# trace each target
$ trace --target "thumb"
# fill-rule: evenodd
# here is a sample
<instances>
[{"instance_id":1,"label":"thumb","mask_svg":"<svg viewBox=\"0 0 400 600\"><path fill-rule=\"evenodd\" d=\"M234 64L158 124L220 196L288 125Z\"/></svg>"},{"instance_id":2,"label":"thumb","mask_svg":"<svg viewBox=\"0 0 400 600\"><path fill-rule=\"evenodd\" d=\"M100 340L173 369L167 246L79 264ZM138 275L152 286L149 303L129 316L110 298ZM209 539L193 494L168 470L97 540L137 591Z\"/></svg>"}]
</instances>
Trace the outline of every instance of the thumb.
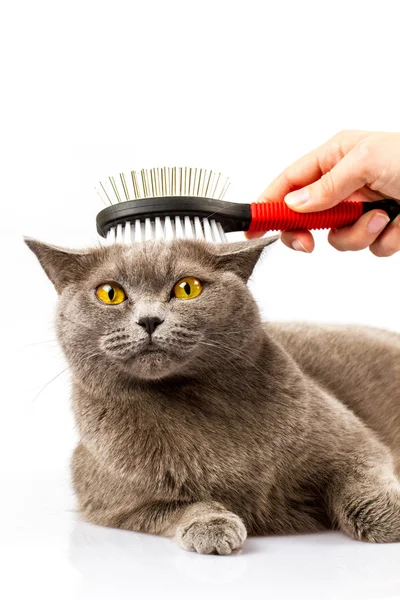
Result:
<instances>
[{"instance_id":1,"label":"thumb","mask_svg":"<svg viewBox=\"0 0 400 600\"><path fill-rule=\"evenodd\" d=\"M324 210L334 206L361 188L367 183L368 177L368 172L364 163L366 157L362 158L355 147L350 152L343 157L331 170L322 175L322 177L314 183L286 195L284 199L287 205L294 210L301 212L316 211Z\"/></svg>"}]
</instances>

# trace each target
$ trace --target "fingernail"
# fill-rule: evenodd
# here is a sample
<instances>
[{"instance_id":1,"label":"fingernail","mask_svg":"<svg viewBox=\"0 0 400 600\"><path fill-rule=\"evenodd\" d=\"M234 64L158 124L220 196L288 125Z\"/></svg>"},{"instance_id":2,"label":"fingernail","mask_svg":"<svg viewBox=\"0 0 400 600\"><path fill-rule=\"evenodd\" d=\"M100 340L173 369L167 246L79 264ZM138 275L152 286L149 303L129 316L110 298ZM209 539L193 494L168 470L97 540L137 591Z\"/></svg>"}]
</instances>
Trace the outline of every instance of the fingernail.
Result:
<instances>
[{"instance_id":1,"label":"fingernail","mask_svg":"<svg viewBox=\"0 0 400 600\"><path fill-rule=\"evenodd\" d=\"M372 233L376 233L383 229L387 224L390 220L389 216L386 214L379 213L379 214L374 215L370 220L367 227L369 232Z\"/></svg>"},{"instance_id":2,"label":"fingernail","mask_svg":"<svg viewBox=\"0 0 400 600\"><path fill-rule=\"evenodd\" d=\"M292 206L298 206L306 203L309 199L309 194L307 186L306 188L301 189L290 193L290 194L286 195L284 199L287 205Z\"/></svg>"},{"instance_id":3,"label":"fingernail","mask_svg":"<svg viewBox=\"0 0 400 600\"><path fill-rule=\"evenodd\" d=\"M308 253L308 252L301 242L297 239L294 239L291 245L294 250L301 251Z\"/></svg>"}]
</instances>

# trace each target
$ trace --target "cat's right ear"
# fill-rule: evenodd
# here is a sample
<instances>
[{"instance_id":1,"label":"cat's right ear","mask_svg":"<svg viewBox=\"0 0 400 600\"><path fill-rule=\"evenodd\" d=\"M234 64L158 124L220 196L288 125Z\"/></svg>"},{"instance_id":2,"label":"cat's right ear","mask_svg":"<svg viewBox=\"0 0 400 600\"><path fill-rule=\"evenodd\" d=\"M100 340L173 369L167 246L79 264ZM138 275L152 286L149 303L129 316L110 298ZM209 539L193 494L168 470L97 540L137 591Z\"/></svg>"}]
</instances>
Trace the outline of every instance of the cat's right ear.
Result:
<instances>
[{"instance_id":1,"label":"cat's right ear","mask_svg":"<svg viewBox=\"0 0 400 600\"><path fill-rule=\"evenodd\" d=\"M59 294L66 285L75 281L84 276L88 269L89 253L82 251L69 250L41 242L31 238L25 237L24 241L36 256L48 277L55 287Z\"/></svg>"},{"instance_id":2,"label":"cat's right ear","mask_svg":"<svg viewBox=\"0 0 400 600\"><path fill-rule=\"evenodd\" d=\"M216 256L217 266L225 270L232 271L245 281L249 279L257 262L265 248L279 239L279 235L275 235L270 237L241 242L231 242L223 244L214 244L210 246Z\"/></svg>"}]
</instances>

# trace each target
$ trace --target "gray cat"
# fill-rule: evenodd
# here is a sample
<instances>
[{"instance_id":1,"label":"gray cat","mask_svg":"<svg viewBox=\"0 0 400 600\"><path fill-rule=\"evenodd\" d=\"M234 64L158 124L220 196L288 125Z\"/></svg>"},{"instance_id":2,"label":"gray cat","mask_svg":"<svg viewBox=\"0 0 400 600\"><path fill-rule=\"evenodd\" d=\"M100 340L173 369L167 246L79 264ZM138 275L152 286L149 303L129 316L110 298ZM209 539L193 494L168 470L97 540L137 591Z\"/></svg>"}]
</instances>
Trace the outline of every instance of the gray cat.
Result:
<instances>
[{"instance_id":1,"label":"gray cat","mask_svg":"<svg viewBox=\"0 0 400 600\"><path fill-rule=\"evenodd\" d=\"M173 537L185 549L202 553L228 554L242 546L247 534L256 535L315 532L328 528L341 530L358 540L400 543L400 335L368 327L271 323L263 325L246 283L264 247L277 238L217 246L189 240L114 246L84 251L70 251L26 239L59 293L57 334L72 371L73 386L72 403L81 439L72 459L73 481L82 515L92 523Z\"/></svg>"}]
</instances>

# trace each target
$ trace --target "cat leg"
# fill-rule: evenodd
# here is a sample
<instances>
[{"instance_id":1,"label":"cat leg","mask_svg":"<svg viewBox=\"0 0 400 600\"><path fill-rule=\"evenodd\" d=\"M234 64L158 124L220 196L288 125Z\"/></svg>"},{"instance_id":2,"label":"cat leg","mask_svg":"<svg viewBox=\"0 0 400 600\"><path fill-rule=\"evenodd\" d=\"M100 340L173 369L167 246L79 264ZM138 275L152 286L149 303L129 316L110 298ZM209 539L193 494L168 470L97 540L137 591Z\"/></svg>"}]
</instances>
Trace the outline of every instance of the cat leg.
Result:
<instances>
[{"instance_id":1,"label":"cat leg","mask_svg":"<svg viewBox=\"0 0 400 600\"><path fill-rule=\"evenodd\" d=\"M345 475L341 482L335 486L330 498L330 504L333 523L341 530L358 540L373 542L400 542L400 485L393 471L385 465L363 470L359 470L351 475Z\"/></svg>"},{"instance_id":2,"label":"cat leg","mask_svg":"<svg viewBox=\"0 0 400 600\"><path fill-rule=\"evenodd\" d=\"M78 498L79 510L85 519L98 525L173 537L184 549L206 554L228 554L241 547L248 534L241 519L217 502L156 501L152 502L145 498L138 498L134 487L120 490L111 475L99 469L97 463L81 442L74 451L72 462L73 484Z\"/></svg>"},{"instance_id":3,"label":"cat leg","mask_svg":"<svg viewBox=\"0 0 400 600\"><path fill-rule=\"evenodd\" d=\"M180 503L165 503L160 502L143 505L127 513L129 514L114 516L107 525L135 531L143 531L173 537L183 549L204 554L215 554L226 555L240 548L247 536L247 532L242 520L235 514L230 512L217 502L200 502L184 505Z\"/></svg>"}]
</instances>

